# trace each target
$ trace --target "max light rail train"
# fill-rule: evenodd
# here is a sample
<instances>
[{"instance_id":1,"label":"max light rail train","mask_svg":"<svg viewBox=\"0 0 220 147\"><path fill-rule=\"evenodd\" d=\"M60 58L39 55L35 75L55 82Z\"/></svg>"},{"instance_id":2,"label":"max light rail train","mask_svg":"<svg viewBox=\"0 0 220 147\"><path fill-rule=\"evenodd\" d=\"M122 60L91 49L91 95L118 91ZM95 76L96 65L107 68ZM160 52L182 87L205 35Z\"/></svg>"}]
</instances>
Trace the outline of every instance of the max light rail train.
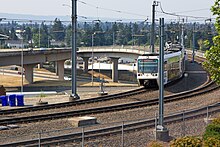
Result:
<instances>
[{"instance_id":1,"label":"max light rail train","mask_svg":"<svg viewBox=\"0 0 220 147\"><path fill-rule=\"evenodd\" d=\"M159 53L157 52L155 53L148 53L138 57L137 62L137 79L139 86L151 87L158 86L159 80ZM176 44L174 46L174 44L167 47L164 53L164 84L170 83L171 82L179 78L183 75L185 67L185 52L180 45Z\"/></svg>"}]
</instances>

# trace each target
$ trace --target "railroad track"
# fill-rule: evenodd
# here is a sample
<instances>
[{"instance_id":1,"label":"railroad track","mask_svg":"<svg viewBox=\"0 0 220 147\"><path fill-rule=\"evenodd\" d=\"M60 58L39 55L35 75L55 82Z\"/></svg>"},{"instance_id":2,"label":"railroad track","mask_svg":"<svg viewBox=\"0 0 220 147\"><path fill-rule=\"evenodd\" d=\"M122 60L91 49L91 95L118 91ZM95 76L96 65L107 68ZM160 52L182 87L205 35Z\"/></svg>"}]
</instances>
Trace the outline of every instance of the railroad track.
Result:
<instances>
[{"instance_id":1,"label":"railroad track","mask_svg":"<svg viewBox=\"0 0 220 147\"><path fill-rule=\"evenodd\" d=\"M156 89L146 89L142 87L137 89L129 91L116 94L104 96L98 97L82 100L77 100L73 102L68 102L55 104L51 104L39 106L33 106L22 108L15 109L3 110L0 111L0 115L16 114L18 113L31 112L43 110L56 109L67 107L92 103L94 103L106 101L123 98L131 96L136 95L147 92L149 92Z\"/></svg>"},{"instance_id":2,"label":"railroad track","mask_svg":"<svg viewBox=\"0 0 220 147\"><path fill-rule=\"evenodd\" d=\"M81 142L82 138L82 132L78 131L78 132L71 133L63 135L41 138L40 144L45 146L48 145L54 145L71 142L73 141L76 142ZM118 125L104 127L97 129L87 130L83 132L84 139L95 139L95 138L100 137L120 134L122 130L122 125L120 124L116 124ZM123 123L123 128L124 132L138 130L155 127L155 118L150 119L137 120L127 123ZM188 120L206 116L207 114L207 107L202 107L200 108L194 109L187 111L184 112L184 120ZM26 145L30 147L39 145L39 139L32 139L30 140L22 141L5 144L1 144L0 146L4 147L13 146L24 146ZM183 119L183 112L181 112L170 115L164 117L164 124L167 125L172 123L181 122ZM209 114L220 112L220 103L215 103L217 104L210 105L209 108ZM51 132L44 132L49 134Z\"/></svg>"},{"instance_id":3,"label":"railroad track","mask_svg":"<svg viewBox=\"0 0 220 147\"><path fill-rule=\"evenodd\" d=\"M63 112L50 113L36 114L27 116L19 117L11 117L1 118L0 121L0 125L16 124L21 123L28 123L32 122L49 120L70 117L76 117L80 116L87 115L102 113L131 109L142 107L144 107L158 104L158 98L155 98L155 99L139 101L137 102L133 102L122 104L120 104L109 106L96 107L78 110L71 110L73 109ZM185 92L183 92L176 94L164 97L164 101L165 103L175 101L192 97L212 91L218 88L218 87L214 82L210 82L208 83L202 87L192 90Z\"/></svg>"}]
</instances>

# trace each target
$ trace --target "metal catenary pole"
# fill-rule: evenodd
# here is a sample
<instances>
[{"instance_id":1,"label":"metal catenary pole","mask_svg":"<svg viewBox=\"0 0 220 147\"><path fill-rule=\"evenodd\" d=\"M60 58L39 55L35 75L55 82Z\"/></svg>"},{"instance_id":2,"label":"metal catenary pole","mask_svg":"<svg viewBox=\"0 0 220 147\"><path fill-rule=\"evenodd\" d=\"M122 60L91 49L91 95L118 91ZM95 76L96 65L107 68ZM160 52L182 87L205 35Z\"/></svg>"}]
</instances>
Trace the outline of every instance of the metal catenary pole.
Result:
<instances>
[{"instance_id":1,"label":"metal catenary pole","mask_svg":"<svg viewBox=\"0 0 220 147\"><path fill-rule=\"evenodd\" d=\"M79 99L79 95L78 97L76 87L77 86L76 75L77 70L76 67L77 62L76 61L76 56L77 50L76 43L77 37L76 39L77 23L77 0L72 0L72 84L71 82L72 86L72 92L71 97L78 99Z\"/></svg>"},{"instance_id":2,"label":"metal catenary pole","mask_svg":"<svg viewBox=\"0 0 220 147\"><path fill-rule=\"evenodd\" d=\"M122 121L122 136L121 140L122 138L122 144L121 142L122 145L120 146L124 147L124 121Z\"/></svg>"},{"instance_id":3,"label":"metal catenary pole","mask_svg":"<svg viewBox=\"0 0 220 147\"><path fill-rule=\"evenodd\" d=\"M164 18L160 18L160 28L161 26L160 33L160 51L159 68L159 82L160 80L159 90L160 94L159 95L159 120L158 125L163 126L164 112L164 104L163 100L164 96Z\"/></svg>"},{"instance_id":4,"label":"metal catenary pole","mask_svg":"<svg viewBox=\"0 0 220 147\"><path fill-rule=\"evenodd\" d=\"M192 59L193 64L194 63L195 49L195 27L196 23L194 23L193 26L193 48Z\"/></svg>"},{"instance_id":5,"label":"metal catenary pole","mask_svg":"<svg viewBox=\"0 0 220 147\"><path fill-rule=\"evenodd\" d=\"M157 1L153 1L152 10L152 19L151 34L151 52L154 53L154 51L155 45L154 47L155 39L155 7L158 6L158 2Z\"/></svg>"}]
</instances>

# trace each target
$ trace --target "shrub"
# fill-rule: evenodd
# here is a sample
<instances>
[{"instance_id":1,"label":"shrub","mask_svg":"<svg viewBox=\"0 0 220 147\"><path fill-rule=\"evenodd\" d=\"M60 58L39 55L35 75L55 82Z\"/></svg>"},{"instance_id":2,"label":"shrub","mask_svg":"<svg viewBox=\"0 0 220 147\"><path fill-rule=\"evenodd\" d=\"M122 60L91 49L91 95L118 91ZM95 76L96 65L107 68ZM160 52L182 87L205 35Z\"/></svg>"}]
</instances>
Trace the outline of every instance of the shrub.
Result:
<instances>
[{"instance_id":1,"label":"shrub","mask_svg":"<svg viewBox=\"0 0 220 147\"><path fill-rule=\"evenodd\" d=\"M171 142L170 146L173 147L202 147L202 140L200 138L187 136L185 137L176 139L172 141Z\"/></svg>"},{"instance_id":2,"label":"shrub","mask_svg":"<svg viewBox=\"0 0 220 147\"><path fill-rule=\"evenodd\" d=\"M220 124L220 116L219 118L215 118L212 123L215 124Z\"/></svg>"},{"instance_id":3,"label":"shrub","mask_svg":"<svg viewBox=\"0 0 220 147\"><path fill-rule=\"evenodd\" d=\"M204 140L205 140L210 137L220 140L220 120L219 119L215 119L213 122L206 127L206 130L203 136Z\"/></svg>"},{"instance_id":4,"label":"shrub","mask_svg":"<svg viewBox=\"0 0 220 147\"><path fill-rule=\"evenodd\" d=\"M204 147L220 147L220 140L217 139L212 137L210 137L205 140L204 141Z\"/></svg>"}]
</instances>

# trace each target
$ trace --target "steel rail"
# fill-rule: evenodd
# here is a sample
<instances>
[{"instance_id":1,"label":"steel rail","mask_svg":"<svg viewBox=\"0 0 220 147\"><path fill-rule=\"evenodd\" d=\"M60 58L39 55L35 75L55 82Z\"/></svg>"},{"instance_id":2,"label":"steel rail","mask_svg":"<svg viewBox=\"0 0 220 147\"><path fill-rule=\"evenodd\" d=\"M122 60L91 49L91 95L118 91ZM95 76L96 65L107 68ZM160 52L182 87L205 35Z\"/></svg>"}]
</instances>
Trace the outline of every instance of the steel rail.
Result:
<instances>
[{"instance_id":1,"label":"steel rail","mask_svg":"<svg viewBox=\"0 0 220 147\"><path fill-rule=\"evenodd\" d=\"M98 97L82 100L77 100L73 102L68 102L53 104L49 104L41 106L31 106L23 108L19 108L6 110L2 110L0 111L0 115L16 114L19 113L31 112L43 110L56 109L67 107L69 107L77 105L81 105L86 104L99 102L111 100L127 97L140 94L146 92L147 90L151 91L156 89L146 89L142 87L137 89L136 89L125 92L115 94L104 96Z\"/></svg>"},{"instance_id":2,"label":"steel rail","mask_svg":"<svg viewBox=\"0 0 220 147\"><path fill-rule=\"evenodd\" d=\"M27 123L39 121L55 119L70 117L75 117L85 115L95 114L102 113L117 111L136 108L149 106L158 104L158 98L155 99L147 100L136 102L132 102L124 104L119 104L111 106L107 106L91 108L80 110L74 110L66 112L62 112L46 114L34 115L30 116L18 117L4 118L0 119L0 125L4 125L22 123ZM200 88L193 90L188 91L173 95L164 97L164 101L165 103L179 100L191 97L209 92L217 89L218 87L219 86L215 86L210 88L210 86L214 84L215 83L211 82ZM207 89L204 88L209 88Z\"/></svg>"},{"instance_id":3,"label":"steel rail","mask_svg":"<svg viewBox=\"0 0 220 147\"><path fill-rule=\"evenodd\" d=\"M70 142L73 141L81 141L82 133L83 132L74 132L76 133L71 133L63 135L49 137L41 138L41 145L51 145ZM120 134L122 126L121 125L115 125L113 126L96 129L90 130L85 131L84 134L85 139L89 139L106 136L107 135ZM125 132L149 128L153 128L155 125L155 118L151 118L153 119L136 120L128 123L124 123L124 130ZM207 112L207 106L187 111L184 112L184 118L185 120L189 120L200 117L205 116L206 116ZM26 145L30 147L39 145L38 143L39 139L34 139L30 140L15 142L4 144L0 144L0 146L4 147L9 146L17 146ZM165 121L164 121L166 125L173 123L182 122L183 118L183 112L177 112L177 113L166 116L165 117ZM220 112L220 103L215 103L217 104L210 105L209 108L209 114L214 114L212 113Z\"/></svg>"},{"instance_id":4,"label":"steel rail","mask_svg":"<svg viewBox=\"0 0 220 147\"><path fill-rule=\"evenodd\" d=\"M127 97L135 95L140 94L147 91L145 88L141 87L141 88L136 89L120 93L104 96L98 97L82 100L77 100L73 102L67 102L54 104L50 104L41 106L33 106L22 108L12 109L6 110L2 110L0 111L0 115L14 114L19 113L30 112L42 110L56 109L61 108L73 106L77 105L81 105L86 104L100 102L105 101ZM149 91L152 89L148 89Z\"/></svg>"}]
</instances>

